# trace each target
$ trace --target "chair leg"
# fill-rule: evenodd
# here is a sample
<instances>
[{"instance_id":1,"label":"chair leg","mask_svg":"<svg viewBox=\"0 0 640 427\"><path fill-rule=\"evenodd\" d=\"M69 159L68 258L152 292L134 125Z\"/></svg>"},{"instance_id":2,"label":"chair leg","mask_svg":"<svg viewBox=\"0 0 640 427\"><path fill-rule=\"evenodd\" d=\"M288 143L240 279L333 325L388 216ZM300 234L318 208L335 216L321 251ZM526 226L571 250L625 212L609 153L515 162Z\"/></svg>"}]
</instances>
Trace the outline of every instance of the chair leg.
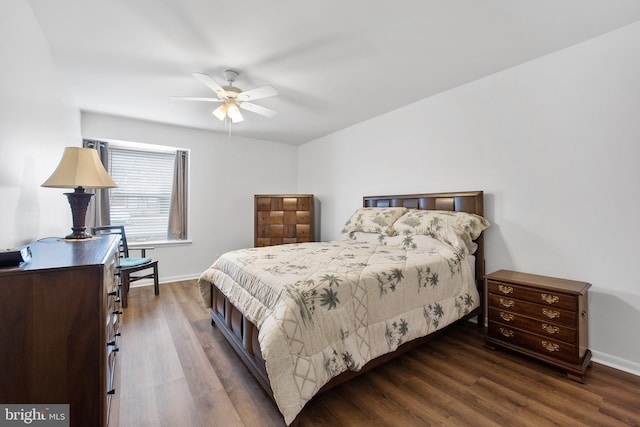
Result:
<instances>
[{"instance_id":1,"label":"chair leg","mask_svg":"<svg viewBox=\"0 0 640 427\"><path fill-rule=\"evenodd\" d=\"M158 273L158 269L157 264L154 264L154 291L155 295L159 295L159 288Z\"/></svg>"},{"instance_id":2,"label":"chair leg","mask_svg":"<svg viewBox=\"0 0 640 427\"><path fill-rule=\"evenodd\" d=\"M121 281L122 285L121 290L121 295L122 307L127 309L128 303L129 282L129 278L128 274L121 274Z\"/></svg>"}]
</instances>

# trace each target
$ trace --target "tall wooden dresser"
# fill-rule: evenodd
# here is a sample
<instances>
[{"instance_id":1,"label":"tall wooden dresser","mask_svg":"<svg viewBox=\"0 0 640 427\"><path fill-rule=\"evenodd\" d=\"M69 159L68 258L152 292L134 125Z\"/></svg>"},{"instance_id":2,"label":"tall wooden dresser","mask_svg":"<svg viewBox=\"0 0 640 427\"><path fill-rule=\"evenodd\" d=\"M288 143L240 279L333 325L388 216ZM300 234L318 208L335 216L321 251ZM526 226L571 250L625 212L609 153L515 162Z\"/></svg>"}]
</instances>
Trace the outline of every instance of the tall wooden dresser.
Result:
<instances>
[{"instance_id":1,"label":"tall wooden dresser","mask_svg":"<svg viewBox=\"0 0 640 427\"><path fill-rule=\"evenodd\" d=\"M258 247L292 243L298 243L314 241L314 196L310 194L263 194L254 196L255 214L254 237L254 246Z\"/></svg>"},{"instance_id":2,"label":"tall wooden dresser","mask_svg":"<svg viewBox=\"0 0 640 427\"><path fill-rule=\"evenodd\" d=\"M27 404L69 404L70 426L107 426L112 389L119 332L119 313L118 287L115 277L119 238L112 236L73 242L50 238L29 244L33 255L31 261L18 267L0 268L0 340L1 346L0 387L0 403Z\"/></svg>"}]
</instances>

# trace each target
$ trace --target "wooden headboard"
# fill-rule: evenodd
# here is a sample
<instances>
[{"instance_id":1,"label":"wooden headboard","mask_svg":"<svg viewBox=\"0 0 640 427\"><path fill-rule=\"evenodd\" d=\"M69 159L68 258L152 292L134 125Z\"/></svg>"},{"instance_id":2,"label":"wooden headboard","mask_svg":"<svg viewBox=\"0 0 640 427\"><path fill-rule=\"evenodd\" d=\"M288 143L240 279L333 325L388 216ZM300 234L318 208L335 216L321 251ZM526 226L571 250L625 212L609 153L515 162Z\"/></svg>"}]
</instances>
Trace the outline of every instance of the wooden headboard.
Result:
<instances>
[{"instance_id":1,"label":"wooden headboard","mask_svg":"<svg viewBox=\"0 0 640 427\"><path fill-rule=\"evenodd\" d=\"M466 191L464 192L433 193L402 195L372 196L367 196L363 197L363 207L405 207L411 209L456 211L472 213L483 216L483 191ZM476 284L481 297L481 312L480 319L484 319L484 312L483 296L485 268L483 234L476 240L478 248L475 254L475 272Z\"/></svg>"},{"instance_id":2,"label":"wooden headboard","mask_svg":"<svg viewBox=\"0 0 640 427\"><path fill-rule=\"evenodd\" d=\"M435 193L385 196L367 196L363 197L363 207L402 207L425 210L437 210L460 211L483 215L483 191L469 191L467 192Z\"/></svg>"}]
</instances>

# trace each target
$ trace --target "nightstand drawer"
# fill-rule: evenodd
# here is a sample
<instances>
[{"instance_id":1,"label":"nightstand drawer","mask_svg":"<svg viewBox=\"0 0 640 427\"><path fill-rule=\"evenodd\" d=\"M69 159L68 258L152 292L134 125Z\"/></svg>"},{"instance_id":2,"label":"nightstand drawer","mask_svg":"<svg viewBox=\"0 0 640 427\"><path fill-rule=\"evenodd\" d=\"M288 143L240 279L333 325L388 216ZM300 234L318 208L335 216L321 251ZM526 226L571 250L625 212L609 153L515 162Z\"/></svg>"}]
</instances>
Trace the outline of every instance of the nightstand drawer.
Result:
<instances>
[{"instance_id":1,"label":"nightstand drawer","mask_svg":"<svg viewBox=\"0 0 640 427\"><path fill-rule=\"evenodd\" d=\"M489 321L489 336L500 340L507 344L534 351L539 354L561 360L570 363L578 363L580 358L576 346L560 341L555 340L548 337L538 335L523 331L513 327Z\"/></svg>"},{"instance_id":2,"label":"nightstand drawer","mask_svg":"<svg viewBox=\"0 0 640 427\"><path fill-rule=\"evenodd\" d=\"M488 317L490 321L496 322L526 331L529 331L544 336L569 343L575 343L577 340L577 331L572 328L557 324L527 317L508 311L498 309L493 307L489 309Z\"/></svg>"},{"instance_id":3,"label":"nightstand drawer","mask_svg":"<svg viewBox=\"0 0 640 427\"><path fill-rule=\"evenodd\" d=\"M511 283L493 281L489 279L488 284L488 292L532 302L534 303L546 305L571 311L577 310L577 300L574 296L559 293L554 291L537 289L515 285Z\"/></svg>"},{"instance_id":4,"label":"nightstand drawer","mask_svg":"<svg viewBox=\"0 0 640 427\"><path fill-rule=\"evenodd\" d=\"M565 325L574 326L576 321L576 312L569 311L553 307L554 308L509 297L492 294L489 294L489 308L495 308L515 312L544 321L549 321Z\"/></svg>"}]
</instances>

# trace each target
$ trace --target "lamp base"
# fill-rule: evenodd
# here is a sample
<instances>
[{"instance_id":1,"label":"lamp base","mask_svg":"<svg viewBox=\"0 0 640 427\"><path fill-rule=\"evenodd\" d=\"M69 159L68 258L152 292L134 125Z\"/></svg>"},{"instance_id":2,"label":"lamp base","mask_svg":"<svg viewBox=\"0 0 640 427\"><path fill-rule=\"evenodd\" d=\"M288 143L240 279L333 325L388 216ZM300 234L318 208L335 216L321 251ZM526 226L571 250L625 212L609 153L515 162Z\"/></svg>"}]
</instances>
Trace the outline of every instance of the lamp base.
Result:
<instances>
[{"instance_id":1,"label":"lamp base","mask_svg":"<svg viewBox=\"0 0 640 427\"><path fill-rule=\"evenodd\" d=\"M92 237L90 234L86 233L86 227L85 225L87 208L90 200L93 195L92 193L86 193L83 187L77 187L73 193L65 193L71 207L73 221L72 232L73 233L65 237L65 239L72 240L88 239Z\"/></svg>"},{"instance_id":2,"label":"lamp base","mask_svg":"<svg viewBox=\"0 0 640 427\"><path fill-rule=\"evenodd\" d=\"M90 239L94 237L90 234L88 234L84 229L82 230L77 230L79 231L74 230L72 234L65 236L65 239L69 240L73 240Z\"/></svg>"}]
</instances>

